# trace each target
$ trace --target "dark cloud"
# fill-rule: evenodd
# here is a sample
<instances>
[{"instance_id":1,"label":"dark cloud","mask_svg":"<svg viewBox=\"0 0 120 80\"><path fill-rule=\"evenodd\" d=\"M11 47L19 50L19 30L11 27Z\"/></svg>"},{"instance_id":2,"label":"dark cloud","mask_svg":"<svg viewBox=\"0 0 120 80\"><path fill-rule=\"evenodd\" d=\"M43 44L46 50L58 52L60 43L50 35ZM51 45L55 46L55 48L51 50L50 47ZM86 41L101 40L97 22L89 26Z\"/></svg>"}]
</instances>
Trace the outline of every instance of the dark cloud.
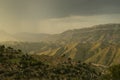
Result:
<instances>
[{"instance_id":1,"label":"dark cloud","mask_svg":"<svg viewBox=\"0 0 120 80\"><path fill-rule=\"evenodd\" d=\"M120 10L120 6L119 3L120 5L120 0L64 0L64 1L62 0L57 3L55 4L57 5L56 8L56 12L58 11L57 15L58 14L62 14L65 15L63 14L70 15L89 15L104 14L113 14L120 13L120 12L119 8Z\"/></svg>"},{"instance_id":2,"label":"dark cloud","mask_svg":"<svg viewBox=\"0 0 120 80\"><path fill-rule=\"evenodd\" d=\"M9 14L13 15L15 18L26 19L39 19L48 18L59 17L63 17L71 15L80 15L84 16L89 15L93 15L110 14L119 14L120 12L120 0L0 0L2 6L3 3L3 6L2 7L6 9L7 10Z\"/></svg>"}]
</instances>

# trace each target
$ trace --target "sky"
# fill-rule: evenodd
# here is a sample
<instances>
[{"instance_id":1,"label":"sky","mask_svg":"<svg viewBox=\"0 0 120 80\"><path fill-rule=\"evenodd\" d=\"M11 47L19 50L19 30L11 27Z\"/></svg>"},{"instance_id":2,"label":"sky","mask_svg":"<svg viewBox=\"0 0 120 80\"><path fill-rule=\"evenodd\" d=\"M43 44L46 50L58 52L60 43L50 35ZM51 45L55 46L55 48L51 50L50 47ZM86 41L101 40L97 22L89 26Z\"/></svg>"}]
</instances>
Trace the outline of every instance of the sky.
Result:
<instances>
[{"instance_id":1,"label":"sky","mask_svg":"<svg viewBox=\"0 0 120 80\"><path fill-rule=\"evenodd\" d=\"M60 33L67 30L72 29L74 29L88 27L95 25L101 24L116 23L120 23L120 0L0 0L0 31L5 31L12 34L17 33L25 32L36 33L48 33L53 34Z\"/></svg>"}]
</instances>

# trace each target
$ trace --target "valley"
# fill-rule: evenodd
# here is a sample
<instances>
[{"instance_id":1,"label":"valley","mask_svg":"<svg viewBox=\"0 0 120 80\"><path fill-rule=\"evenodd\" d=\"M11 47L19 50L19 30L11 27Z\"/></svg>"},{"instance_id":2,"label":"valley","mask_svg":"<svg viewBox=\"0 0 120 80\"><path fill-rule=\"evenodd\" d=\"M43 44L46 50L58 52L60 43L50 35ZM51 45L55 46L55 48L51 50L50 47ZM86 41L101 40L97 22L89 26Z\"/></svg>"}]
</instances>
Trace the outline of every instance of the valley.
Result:
<instances>
[{"instance_id":1,"label":"valley","mask_svg":"<svg viewBox=\"0 0 120 80\"><path fill-rule=\"evenodd\" d=\"M0 44L6 44L4 45L10 46L16 49L20 49L24 51L23 52L31 54L43 55L54 56L61 56L65 55L65 57L70 58L74 60L80 60L87 63L91 62L104 65L108 65L119 64L120 62L119 60L120 56L120 24L106 24L102 25L97 25L90 28L77 29L73 30L69 30L64 32L60 34L55 34L51 35L45 34L47 35L43 34L39 35L38 33L35 37L35 33L34 35L27 36L27 35L28 34L22 35L25 36L26 35L26 39L22 39L22 42L17 41L13 41L3 42ZM28 40L32 40L28 38L27 37L34 39L33 41L30 41ZM41 38L38 39L38 36ZM45 36L43 37L40 36ZM39 40L39 42L37 41Z\"/></svg>"}]
</instances>

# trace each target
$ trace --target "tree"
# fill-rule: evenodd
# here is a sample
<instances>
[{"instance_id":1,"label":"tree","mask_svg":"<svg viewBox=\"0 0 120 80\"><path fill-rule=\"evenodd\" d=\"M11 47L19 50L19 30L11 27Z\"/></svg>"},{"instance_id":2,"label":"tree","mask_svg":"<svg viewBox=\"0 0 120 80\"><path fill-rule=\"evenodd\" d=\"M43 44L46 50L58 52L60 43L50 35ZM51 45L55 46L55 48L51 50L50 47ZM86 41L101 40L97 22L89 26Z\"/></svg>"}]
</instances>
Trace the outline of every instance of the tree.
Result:
<instances>
[{"instance_id":1,"label":"tree","mask_svg":"<svg viewBox=\"0 0 120 80\"><path fill-rule=\"evenodd\" d=\"M0 53L4 52L5 47L6 46L2 45L0 47Z\"/></svg>"},{"instance_id":2,"label":"tree","mask_svg":"<svg viewBox=\"0 0 120 80\"><path fill-rule=\"evenodd\" d=\"M115 65L110 67L109 69L113 80L120 80L120 63L119 65Z\"/></svg>"}]
</instances>

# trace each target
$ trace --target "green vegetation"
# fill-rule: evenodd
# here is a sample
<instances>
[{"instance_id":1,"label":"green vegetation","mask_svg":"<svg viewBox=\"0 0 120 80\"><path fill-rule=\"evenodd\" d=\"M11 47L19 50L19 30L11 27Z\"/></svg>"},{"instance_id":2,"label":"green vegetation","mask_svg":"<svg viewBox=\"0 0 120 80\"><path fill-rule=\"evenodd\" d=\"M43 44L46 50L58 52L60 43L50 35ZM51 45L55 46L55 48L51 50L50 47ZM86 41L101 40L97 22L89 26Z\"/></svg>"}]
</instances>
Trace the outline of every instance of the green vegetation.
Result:
<instances>
[{"instance_id":1,"label":"green vegetation","mask_svg":"<svg viewBox=\"0 0 120 80\"><path fill-rule=\"evenodd\" d=\"M100 68L93 65L89 63L90 64L83 63L80 61L74 61L70 58L66 59L65 56L59 57L60 61L56 60L59 58L52 58L54 59L49 58L48 57L49 61L45 61L40 58L40 56L24 54L21 50L16 50L10 47L7 47L7 48L3 45L1 46L0 47L0 80L119 80L120 78L120 65L112 66L108 69L108 70L104 68L104 72L103 70L100 70ZM52 63L51 64L52 60L55 61L55 60L58 61L56 64ZM45 57L44 55L43 59Z\"/></svg>"},{"instance_id":2,"label":"green vegetation","mask_svg":"<svg viewBox=\"0 0 120 80\"><path fill-rule=\"evenodd\" d=\"M14 50L13 48L9 47L5 48L5 46L0 46L0 79L3 80L93 80L91 79L97 80L99 78L100 74L99 70L98 72L90 65L83 63L79 62L75 62L73 61L69 58L62 63L59 63L59 61L56 65L50 64L51 63L41 61L37 56L30 55L26 54L23 54L21 50Z\"/></svg>"},{"instance_id":3,"label":"green vegetation","mask_svg":"<svg viewBox=\"0 0 120 80\"><path fill-rule=\"evenodd\" d=\"M111 76L112 79L115 80L119 80L120 78L120 63L119 65L115 65L110 67L109 69Z\"/></svg>"}]
</instances>

